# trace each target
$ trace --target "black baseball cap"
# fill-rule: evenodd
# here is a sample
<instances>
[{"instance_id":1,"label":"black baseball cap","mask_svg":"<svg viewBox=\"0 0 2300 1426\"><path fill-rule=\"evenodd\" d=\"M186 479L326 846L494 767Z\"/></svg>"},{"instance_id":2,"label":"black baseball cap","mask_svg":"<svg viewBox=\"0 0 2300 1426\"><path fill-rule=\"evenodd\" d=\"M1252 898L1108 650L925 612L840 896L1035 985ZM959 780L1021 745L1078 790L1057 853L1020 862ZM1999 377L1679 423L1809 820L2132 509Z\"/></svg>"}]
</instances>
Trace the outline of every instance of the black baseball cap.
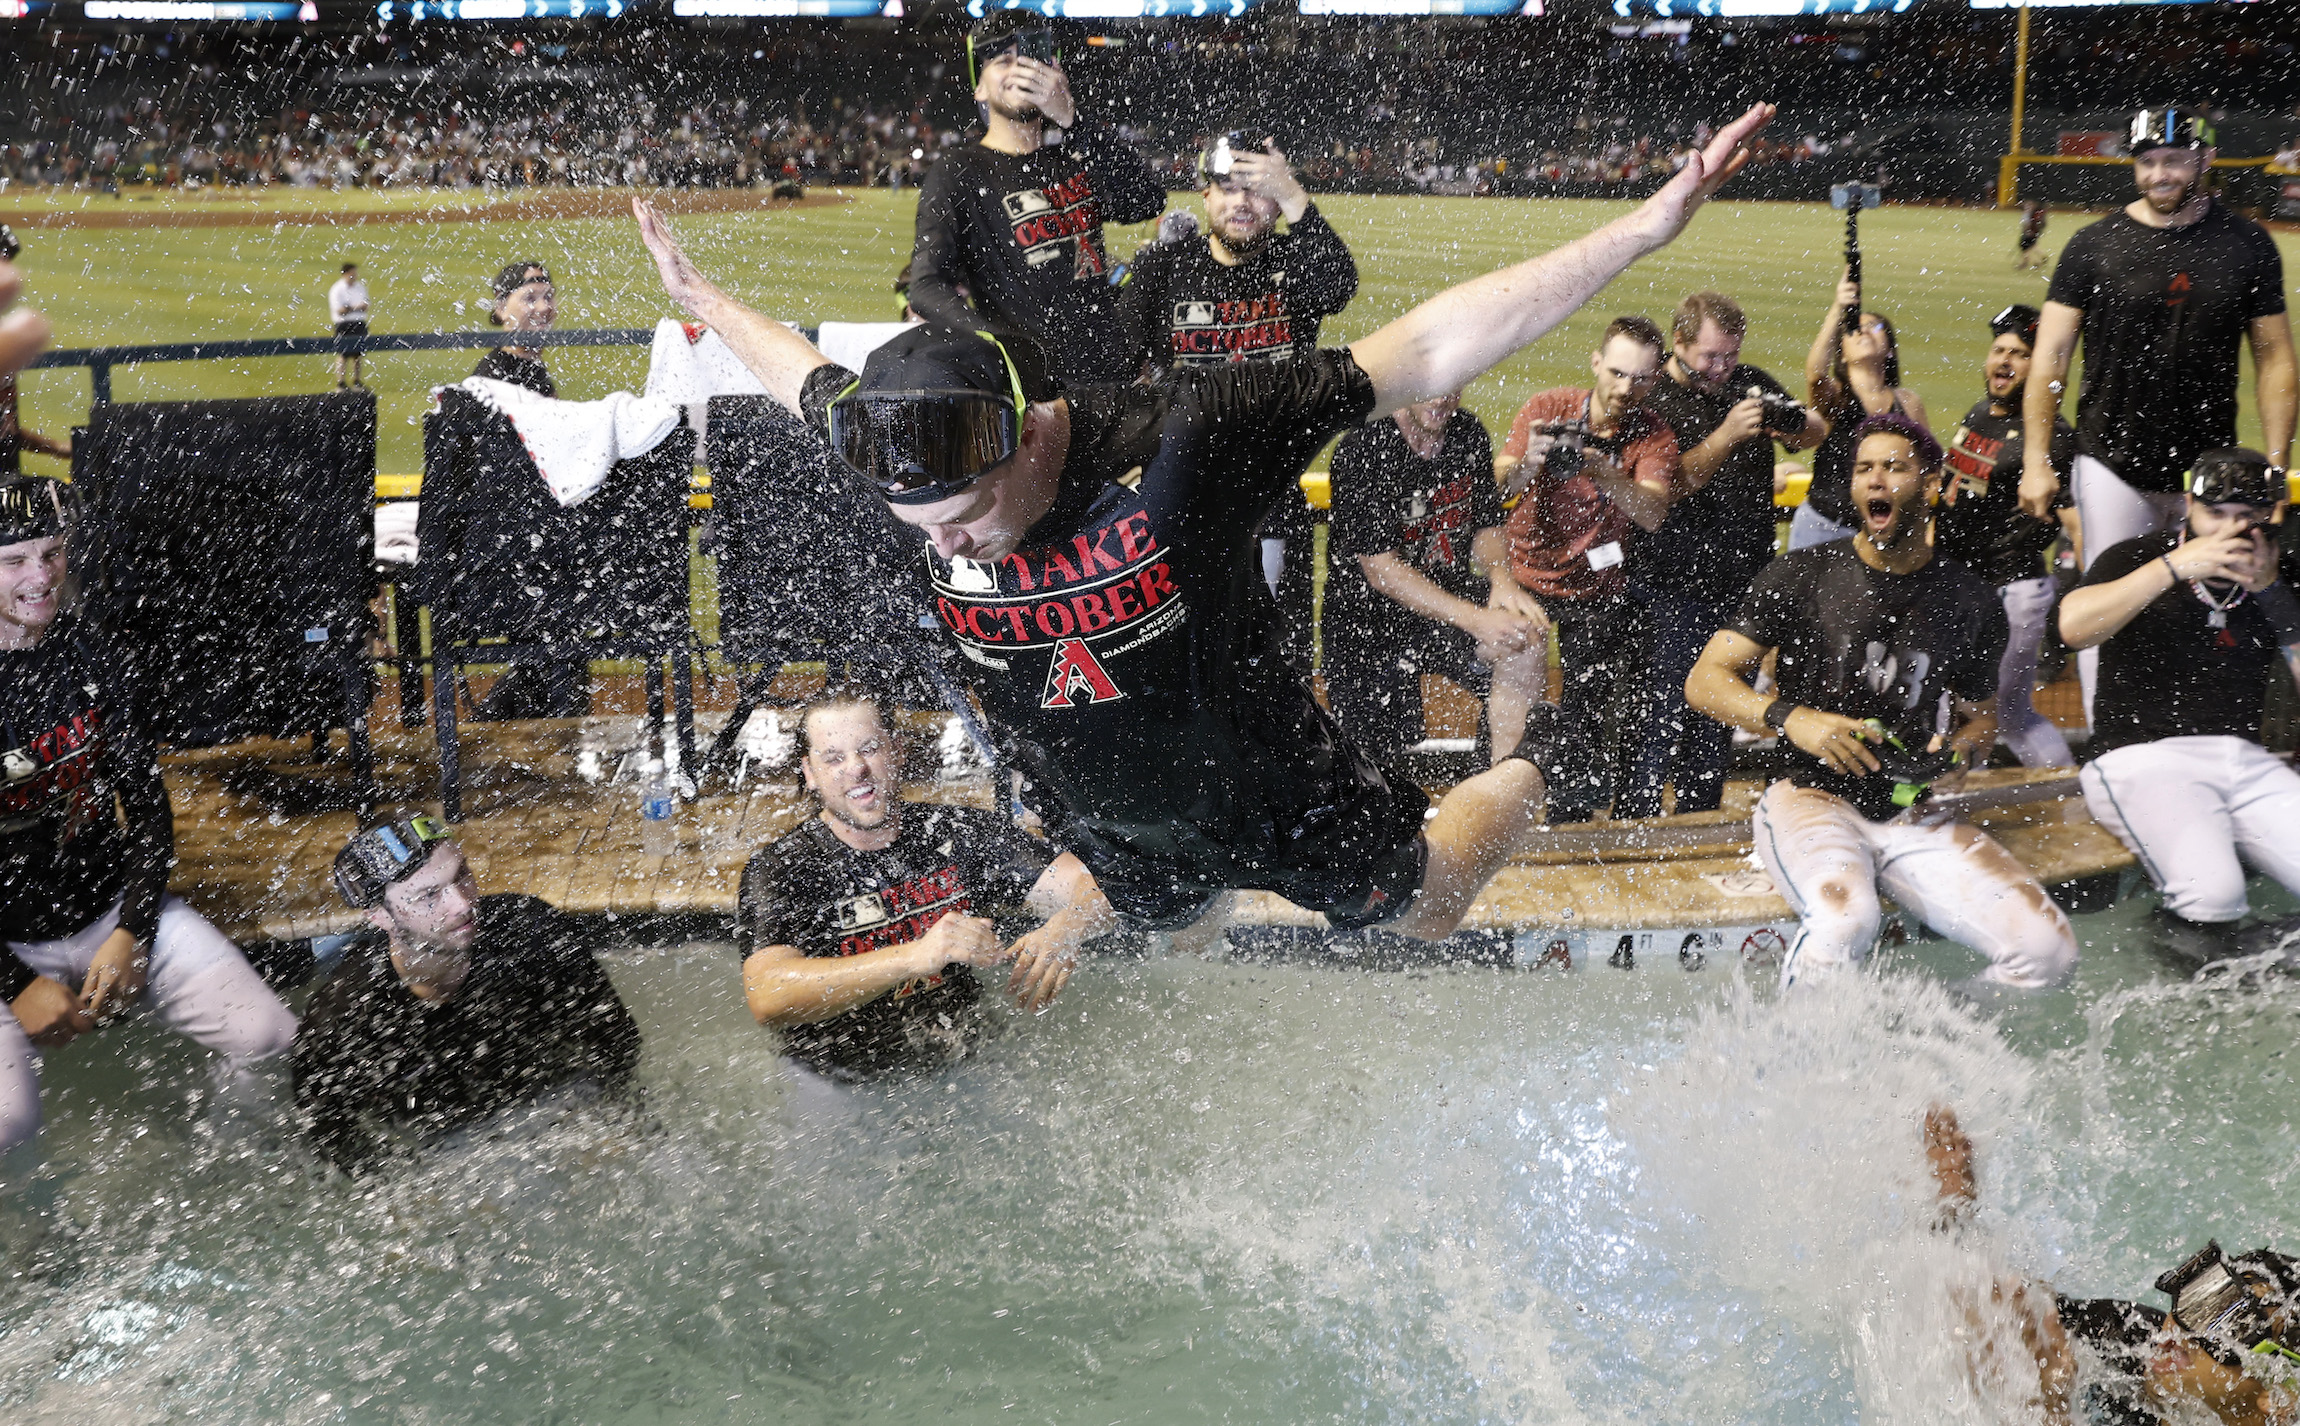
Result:
<instances>
[{"instance_id":1,"label":"black baseball cap","mask_svg":"<svg viewBox=\"0 0 2300 1426\"><path fill-rule=\"evenodd\" d=\"M0 546L64 535L65 529L58 483L47 478L23 477L0 483Z\"/></svg>"},{"instance_id":2,"label":"black baseball cap","mask_svg":"<svg viewBox=\"0 0 2300 1426\"><path fill-rule=\"evenodd\" d=\"M2221 448L2200 454L2193 462L2187 477L2187 492L2206 505L2239 504L2256 507L2274 507L2284 505L2290 496L2286 472L2271 465L2265 455L2246 448Z\"/></svg>"},{"instance_id":3,"label":"black baseball cap","mask_svg":"<svg viewBox=\"0 0 2300 1426\"><path fill-rule=\"evenodd\" d=\"M2041 315L2038 308L2025 304L2011 304L1990 320L1989 326L1993 336L2001 336L2009 333L2018 335L2026 345L2034 347Z\"/></svg>"},{"instance_id":4,"label":"black baseball cap","mask_svg":"<svg viewBox=\"0 0 2300 1426\"><path fill-rule=\"evenodd\" d=\"M963 491L1015 451L1029 404L1053 399L1061 390L1040 347L1020 334L948 327L930 323L911 328L873 351L856 381L834 399L828 412L830 442L843 461L875 486L892 505L932 503Z\"/></svg>"}]
</instances>

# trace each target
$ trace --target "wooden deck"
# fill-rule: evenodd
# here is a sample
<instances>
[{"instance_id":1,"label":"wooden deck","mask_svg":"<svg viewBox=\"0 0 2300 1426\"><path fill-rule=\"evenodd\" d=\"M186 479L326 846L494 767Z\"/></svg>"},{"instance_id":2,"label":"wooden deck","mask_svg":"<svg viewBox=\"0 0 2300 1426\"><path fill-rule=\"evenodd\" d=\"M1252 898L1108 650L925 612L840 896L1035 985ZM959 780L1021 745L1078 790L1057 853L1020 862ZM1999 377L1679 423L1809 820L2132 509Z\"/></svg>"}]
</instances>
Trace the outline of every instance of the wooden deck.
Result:
<instances>
[{"instance_id":1,"label":"wooden deck","mask_svg":"<svg viewBox=\"0 0 2300 1426\"><path fill-rule=\"evenodd\" d=\"M575 720L465 725L467 780L462 842L486 891L526 891L575 912L732 917L740 868L754 849L810 813L794 765L751 776L738 791L718 781L680 811L677 855L650 855L644 847L633 781L586 782L577 770L588 761L609 769L640 740L639 718L614 715ZM174 888L240 941L288 939L353 928L359 917L335 897L327 876L333 856L357 827L340 765L315 765L301 743L257 742L168 756L167 773L176 808L179 861ZM1635 834L1602 822L1563 830L1495 878L1468 918L1471 926L1527 932L1758 926L1792 919L1748 855L1745 821L1759 786L1736 781L1719 813L1646 822ZM1974 816L2052 886L2123 870L2131 858L2072 798L1984 810ZM376 769L387 798L413 810L436 805L436 763L431 736L379 719ZM1318 919L1270 894L1237 895L1226 914L1247 923L1316 924ZM911 781L906 798L991 806L991 787L980 778L946 783ZM911 771L931 780L934 722L923 716L911 725L925 753ZM1978 773L1974 787L2023 782L2026 773ZM706 730L725 715L703 714Z\"/></svg>"}]
</instances>

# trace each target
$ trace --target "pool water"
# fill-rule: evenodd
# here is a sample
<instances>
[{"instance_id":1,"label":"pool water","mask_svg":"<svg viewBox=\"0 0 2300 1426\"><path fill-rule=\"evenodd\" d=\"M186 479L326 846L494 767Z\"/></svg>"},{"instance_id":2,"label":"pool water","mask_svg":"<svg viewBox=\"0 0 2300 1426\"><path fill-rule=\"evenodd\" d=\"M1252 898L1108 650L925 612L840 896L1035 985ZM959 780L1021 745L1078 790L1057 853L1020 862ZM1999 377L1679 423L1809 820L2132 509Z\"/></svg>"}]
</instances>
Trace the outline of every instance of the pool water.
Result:
<instances>
[{"instance_id":1,"label":"pool water","mask_svg":"<svg viewBox=\"0 0 2300 1426\"><path fill-rule=\"evenodd\" d=\"M215 1125L197 1055L142 1025L75 1046L51 1067L44 1167L0 1216L0 1417L12 1422L1455 1422L2021 1420L2019 1396L1975 1378L1955 1337L2004 1329L1963 1309L2009 1274L2049 1277L2064 1292L2132 1296L2202 1243L2300 1246L2300 1133L2292 1121L2300 984L2190 986L2147 950L2140 902L2077 920L2087 955L2071 989L1971 1006L1942 988L1978 966L1960 947L1920 941L1868 975L1779 1002L1770 984L1727 967L1386 972L1159 957L1092 962L1043 1018L1010 1017L983 1054L942 1077L830 1094L794 1083L741 1005L733 953L722 944L630 952L610 964L646 1035L646 1115L551 1103L368 1185L326 1180L275 1131ZM1983 1213L1964 1237L1933 1234L1916 1121L1930 1103L1952 1102L1979 1144Z\"/></svg>"}]
</instances>

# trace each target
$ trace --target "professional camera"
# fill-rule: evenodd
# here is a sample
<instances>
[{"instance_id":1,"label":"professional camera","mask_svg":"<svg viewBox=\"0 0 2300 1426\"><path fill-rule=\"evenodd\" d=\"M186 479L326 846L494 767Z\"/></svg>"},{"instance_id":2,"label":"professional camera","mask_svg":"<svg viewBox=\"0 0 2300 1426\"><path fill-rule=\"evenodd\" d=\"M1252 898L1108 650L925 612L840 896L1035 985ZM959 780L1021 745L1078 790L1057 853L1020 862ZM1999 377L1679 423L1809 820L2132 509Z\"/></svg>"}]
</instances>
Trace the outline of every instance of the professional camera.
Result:
<instances>
[{"instance_id":1,"label":"professional camera","mask_svg":"<svg viewBox=\"0 0 2300 1426\"><path fill-rule=\"evenodd\" d=\"M1589 427L1585 418L1541 424L1537 433L1553 438L1553 442L1544 458L1543 473L1555 480L1569 480L1579 473L1584 462L1585 445L1589 439Z\"/></svg>"},{"instance_id":2,"label":"professional camera","mask_svg":"<svg viewBox=\"0 0 2300 1426\"><path fill-rule=\"evenodd\" d=\"M1802 434L1807 423L1807 412L1804 406L1788 396L1772 392L1760 386L1753 385L1748 388L1748 396L1759 399L1763 405L1762 431L1766 435L1781 439L1793 438Z\"/></svg>"}]
</instances>

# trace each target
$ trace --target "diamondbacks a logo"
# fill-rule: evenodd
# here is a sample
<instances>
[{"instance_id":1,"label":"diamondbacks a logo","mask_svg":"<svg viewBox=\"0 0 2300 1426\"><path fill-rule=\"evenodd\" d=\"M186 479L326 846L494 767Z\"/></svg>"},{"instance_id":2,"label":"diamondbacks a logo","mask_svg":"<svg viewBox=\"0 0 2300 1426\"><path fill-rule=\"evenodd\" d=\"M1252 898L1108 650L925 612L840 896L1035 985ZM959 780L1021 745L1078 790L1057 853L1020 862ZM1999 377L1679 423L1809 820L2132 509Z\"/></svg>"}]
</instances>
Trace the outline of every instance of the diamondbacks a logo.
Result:
<instances>
[{"instance_id":1,"label":"diamondbacks a logo","mask_svg":"<svg viewBox=\"0 0 2300 1426\"><path fill-rule=\"evenodd\" d=\"M1080 702L1092 704L1115 700L1124 695L1082 638L1071 637L1056 642L1041 706L1052 709L1069 708Z\"/></svg>"}]
</instances>

